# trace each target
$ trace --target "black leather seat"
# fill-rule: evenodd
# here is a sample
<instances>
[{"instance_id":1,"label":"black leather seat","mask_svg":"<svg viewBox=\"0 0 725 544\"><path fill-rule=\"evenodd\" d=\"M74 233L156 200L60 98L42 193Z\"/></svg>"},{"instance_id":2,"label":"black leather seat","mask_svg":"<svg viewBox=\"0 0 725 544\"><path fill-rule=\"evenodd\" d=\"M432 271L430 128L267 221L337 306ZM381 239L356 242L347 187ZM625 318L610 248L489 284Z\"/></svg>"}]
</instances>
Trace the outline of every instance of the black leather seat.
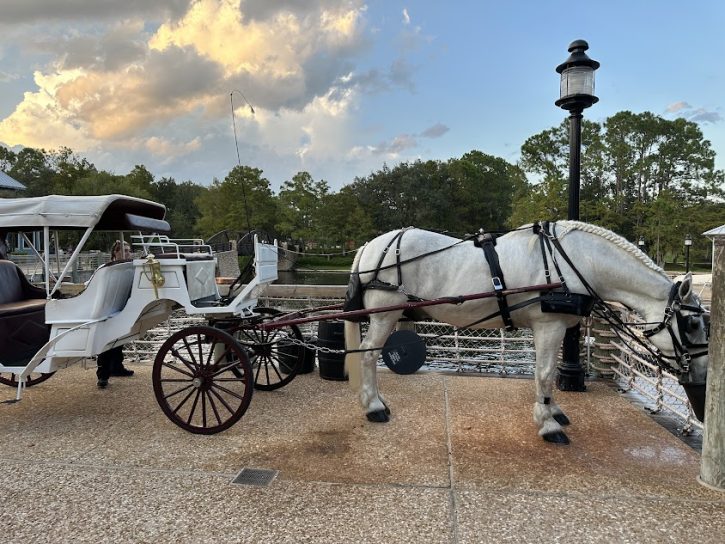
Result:
<instances>
[{"instance_id":1,"label":"black leather seat","mask_svg":"<svg viewBox=\"0 0 725 544\"><path fill-rule=\"evenodd\" d=\"M45 313L46 295L45 291L30 284L20 268L11 261L0 260L0 363L6 366L24 366L32 357L49 339L50 327L45 324Z\"/></svg>"}]
</instances>

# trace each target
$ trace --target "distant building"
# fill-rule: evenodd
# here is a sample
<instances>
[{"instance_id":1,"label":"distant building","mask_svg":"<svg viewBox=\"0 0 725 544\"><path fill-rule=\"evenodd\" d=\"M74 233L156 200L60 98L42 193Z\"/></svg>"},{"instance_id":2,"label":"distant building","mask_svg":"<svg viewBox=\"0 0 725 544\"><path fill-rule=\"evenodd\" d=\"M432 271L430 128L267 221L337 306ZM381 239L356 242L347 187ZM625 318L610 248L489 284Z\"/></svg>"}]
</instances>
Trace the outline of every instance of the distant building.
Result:
<instances>
[{"instance_id":1,"label":"distant building","mask_svg":"<svg viewBox=\"0 0 725 544\"><path fill-rule=\"evenodd\" d=\"M19 193L25 190L26 186L11 177L2 171L0 171L0 198L10 198L20 196ZM19 247L24 247L24 240L20 239L15 233L11 234L0 231L0 246L2 246L2 252L6 255L1 258L7 258L7 253L14 250Z\"/></svg>"},{"instance_id":2,"label":"distant building","mask_svg":"<svg viewBox=\"0 0 725 544\"><path fill-rule=\"evenodd\" d=\"M14 193L25 190L26 186L11 177L4 172L0 171L0 196L16 196Z\"/></svg>"}]
</instances>

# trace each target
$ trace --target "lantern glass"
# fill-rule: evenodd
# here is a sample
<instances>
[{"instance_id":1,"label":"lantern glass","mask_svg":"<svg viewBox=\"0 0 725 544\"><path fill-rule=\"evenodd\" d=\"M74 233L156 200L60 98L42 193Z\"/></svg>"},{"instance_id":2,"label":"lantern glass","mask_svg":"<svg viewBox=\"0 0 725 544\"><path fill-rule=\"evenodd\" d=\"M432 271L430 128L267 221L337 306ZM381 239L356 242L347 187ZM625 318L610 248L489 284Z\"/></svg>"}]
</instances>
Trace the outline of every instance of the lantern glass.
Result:
<instances>
[{"instance_id":1,"label":"lantern glass","mask_svg":"<svg viewBox=\"0 0 725 544\"><path fill-rule=\"evenodd\" d=\"M691 246L693 241L690 235L687 235L684 242L686 246Z\"/></svg>"},{"instance_id":2,"label":"lantern glass","mask_svg":"<svg viewBox=\"0 0 725 544\"><path fill-rule=\"evenodd\" d=\"M560 98L565 98L576 95L587 95L592 96L594 93L594 69L589 66L573 66L562 71L560 82Z\"/></svg>"}]
</instances>

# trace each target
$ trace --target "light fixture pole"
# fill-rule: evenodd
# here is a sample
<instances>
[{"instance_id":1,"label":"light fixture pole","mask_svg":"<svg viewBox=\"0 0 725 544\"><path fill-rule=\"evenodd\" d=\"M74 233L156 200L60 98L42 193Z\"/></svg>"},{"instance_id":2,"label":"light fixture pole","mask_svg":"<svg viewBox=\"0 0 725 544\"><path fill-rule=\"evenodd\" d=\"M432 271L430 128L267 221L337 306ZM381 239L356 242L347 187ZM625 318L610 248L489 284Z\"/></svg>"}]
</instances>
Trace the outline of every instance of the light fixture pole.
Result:
<instances>
[{"instance_id":1,"label":"light fixture pole","mask_svg":"<svg viewBox=\"0 0 725 544\"><path fill-rule=\"evenodd\" d=\"M691 235L688 233L685 238L684 242L686 253L686 273L689 272L690 268L690 248L693 242Z\"/></svg>"},{"instance_id":2,"label":"light fixture pole","mask_svg":"<svg viewBox=\"0 0 725 544\"><path fill-rule=\"evenodd\" d=\"M555 69L560 75L560 98L554 104L570 112L569 121L569 138L570 154L569 158L568 219L579 220L579 200L581 157L581 124L583 110L599 100L594 94L594 71L599 68L600 63L588 57L585 52L589 47L585 40L576 40L570 44L568 49L570 56ZM586 387L584 382L585 372L579 360L580 323L567 330L563 344L562 363L559 367L558 388L564 391L585 391Z\"/></svg>"}]
</instances>

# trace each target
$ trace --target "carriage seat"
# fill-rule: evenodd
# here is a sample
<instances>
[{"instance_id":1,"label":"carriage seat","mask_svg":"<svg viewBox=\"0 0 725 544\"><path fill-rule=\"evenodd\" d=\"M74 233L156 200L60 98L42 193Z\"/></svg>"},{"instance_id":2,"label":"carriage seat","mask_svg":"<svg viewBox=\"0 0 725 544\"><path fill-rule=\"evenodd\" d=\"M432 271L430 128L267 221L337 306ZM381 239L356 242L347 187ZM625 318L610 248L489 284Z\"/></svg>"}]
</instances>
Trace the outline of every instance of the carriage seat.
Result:
<instances>
[{"instance_id":1,"label":"carriage seat","mask_svg":"<svg viewBox=\"0 0 725 544\"><path fill-rule=\"evenodd\" d=\"M45 322L46 290L31 285L19 267L10 261L0 260L0 363L7 366L24 365L41 346L46 343L49 337L49 329Z\"/></svg>"},{"instance_id":2,"label":"carriage seat","mask_svg":"<svg viewBox=\"0 0 725 544\"><path fill-rule=\"evenodd\" d=\"M213 255L206 253L163 253L161 254L155 255L155 259L184 259L187 261L206 261L213 260Z\"/></svg>"}]
</instances>

